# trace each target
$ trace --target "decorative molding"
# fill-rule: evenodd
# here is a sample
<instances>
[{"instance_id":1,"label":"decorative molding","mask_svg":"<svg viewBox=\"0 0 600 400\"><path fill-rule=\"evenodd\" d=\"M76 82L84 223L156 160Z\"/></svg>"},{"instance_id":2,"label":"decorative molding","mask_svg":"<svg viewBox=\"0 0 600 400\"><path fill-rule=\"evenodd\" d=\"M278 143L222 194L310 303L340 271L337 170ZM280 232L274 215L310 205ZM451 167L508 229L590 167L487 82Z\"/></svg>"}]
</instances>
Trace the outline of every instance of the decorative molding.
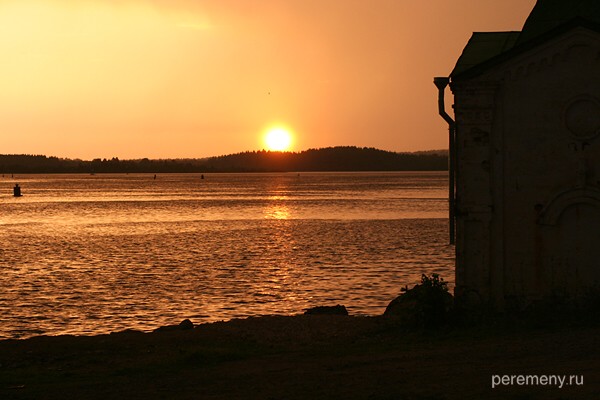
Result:
<instances>
[{"instance_id":1,"label":"decorative molding","mask_svg":"<svg viewBox=\"0 0 600 400\"><path fill-rule=\"evenodd\" d=\"M504 79L515 81L527 78L534 74L550 69L563 62L570 61L575 61L579 62L583 60L597 61L600 59L595 55L600 53L596 53L598 46L598 42L592 38L584 38L578 37L577 40L572 40L565 44L557 51L554 45L552 50L549 48L545 51L540 52L536 57L532 55L523 58L523 60L512 66L508 65L504 75ZM532 60L533 56L536 59Z\"/></svg>"},{"instance_id":2,"label":"decorative molding","mask_svg":"<svg viewBox=\"0 0 600 400\"><path fill-rule=\"evenodd\" d=\"M478 124L491 124L493 117L493 112L491 108L482 108L484 107L477 108L475 107L471 108L461 107L461 109L455 111L455 115L457 122L464 125Z\"/></svg>"},{"instance_id":3,"label":"decorative molding","mask_svg":"<svg viewBox=\"0 0 600 400\"><path fill-rule=\"evenodd\" d=\"M578 96L570 101L566 107L563 113L564 124L567 129L576 140L590 140L600 135L600 101L596 98L587 94Z\"/></svg>"}]
</instances>

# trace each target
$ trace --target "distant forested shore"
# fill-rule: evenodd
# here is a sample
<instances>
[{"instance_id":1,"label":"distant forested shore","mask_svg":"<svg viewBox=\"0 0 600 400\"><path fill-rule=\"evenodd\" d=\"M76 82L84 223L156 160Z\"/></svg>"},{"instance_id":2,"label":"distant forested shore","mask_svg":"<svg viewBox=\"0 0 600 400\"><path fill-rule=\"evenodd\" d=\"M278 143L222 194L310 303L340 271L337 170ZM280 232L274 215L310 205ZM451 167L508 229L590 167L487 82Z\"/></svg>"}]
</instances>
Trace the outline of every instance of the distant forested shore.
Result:
<instances>
[{"instance_id":1,"label":"distant forested shore","mask_svg":"<svg viewBox=\"0 0 600 400\"><path fill-rule=\"evenodd\" d=\"M351 146L342 146L307 150L299 152L250 151L214 157L193 159L144 159L121 160L117 158L87 160L61 158L42 155L0 155L0 174L29 173L199 173L222 172L292 172L325 171L436 171L447 170L448 158L446 150L437 150L407 153L399 153L370 148L363 148Z\"/></svg>"}]
</instances>

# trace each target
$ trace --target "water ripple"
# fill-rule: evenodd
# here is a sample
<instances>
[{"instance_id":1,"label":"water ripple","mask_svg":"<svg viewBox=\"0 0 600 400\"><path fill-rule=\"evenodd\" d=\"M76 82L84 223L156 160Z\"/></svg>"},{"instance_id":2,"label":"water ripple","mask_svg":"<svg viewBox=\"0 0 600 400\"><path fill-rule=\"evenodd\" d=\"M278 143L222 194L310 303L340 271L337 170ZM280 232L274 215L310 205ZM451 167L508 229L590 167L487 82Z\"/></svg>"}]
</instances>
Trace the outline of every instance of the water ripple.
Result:
<instances>
[{"instance_id":1,"label":"water ripple","mask_svg":"<svg viewBox=\"0 0 600 400\"><path fill-rule=\"evenodd\" d=\"M305 176L301 183L296 176L252 177L255 183L242 182L243 188L231 189L231 179L220 183L210 199L158 200L147 192L151 184L144 180L138 186L137 194L153 200L113 201L115 186L123 188L131 177L107 180L70 179L65 182L56 177L32 180L45 198L19 203L3 198L5 209L0 236L0 286L0 338L27 337L42 334L95 334L131 328L144 330L190 318L196 323L262 314L291 314L316 305L345 303L351 313L369 315L382 313L388 302L398 294L402 286L417 283L422 273L439 273L451 283L453 279L453 248L446 245L447 220L443 218L443 182L439 175L420 177L385 174L381 177L330 174L317 177L312 185ZM65 188L79 184L77 201L53 201L43 187L56 184ZM175 175L158 194L181 182L191 185L189 176Z\"/></svg>"}]
</instances>

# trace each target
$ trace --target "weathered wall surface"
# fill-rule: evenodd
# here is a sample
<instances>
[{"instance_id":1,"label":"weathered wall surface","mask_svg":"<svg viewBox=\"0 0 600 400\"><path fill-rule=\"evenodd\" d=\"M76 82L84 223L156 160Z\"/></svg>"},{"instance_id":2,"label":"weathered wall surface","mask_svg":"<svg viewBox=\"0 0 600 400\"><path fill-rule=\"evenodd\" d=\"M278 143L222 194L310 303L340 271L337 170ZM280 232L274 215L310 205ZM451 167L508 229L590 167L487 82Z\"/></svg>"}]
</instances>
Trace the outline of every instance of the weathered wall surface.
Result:
<instances>
[{"instance_id":1,"label":"weathered wall surface","mask_svg":"<svg viewBox=\"0 0 600 400\"><path fill-rule=\"evenodd\" d=\"M472 79L452 81L451 86L455 96L455 113L457 130L457 293L476 291L483 301L501 307L510 302L518 303L556 293L577 294L595 282L600 282L600 34L582 28L578 28L518 55Z\"/></svg>"}]
</instances>

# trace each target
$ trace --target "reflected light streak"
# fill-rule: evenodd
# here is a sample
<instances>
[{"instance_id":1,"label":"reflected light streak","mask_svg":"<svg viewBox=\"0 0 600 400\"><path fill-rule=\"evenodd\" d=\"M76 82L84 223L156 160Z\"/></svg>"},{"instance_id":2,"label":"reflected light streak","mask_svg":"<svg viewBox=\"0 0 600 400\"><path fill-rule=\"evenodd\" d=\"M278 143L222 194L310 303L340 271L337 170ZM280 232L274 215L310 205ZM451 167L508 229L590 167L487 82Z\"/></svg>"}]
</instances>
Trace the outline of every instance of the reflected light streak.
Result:
<instances>
[{"instance_id":1,"label":"reflected light streak","mask_svg":"<svg viewBox=\"0 0 600 400\"><path fill-rule=\"evenodd\" d=\"M281 220L290 218L291 214L288 207L284 205L280 204L272 204L265 209L264 216L265 219L277 219Z\"/></svg>"},{"instance_id":2,"label":"reflected light streak","mask_svg":"<svg viewBox=\"0 0 600 400\"><path fill-rule=\"evenodd\" d=\"M268 197L268 200L275 201L283 201L288 200L288 196L284 195L273 195Z\"/></svg>"}]
</instances>

